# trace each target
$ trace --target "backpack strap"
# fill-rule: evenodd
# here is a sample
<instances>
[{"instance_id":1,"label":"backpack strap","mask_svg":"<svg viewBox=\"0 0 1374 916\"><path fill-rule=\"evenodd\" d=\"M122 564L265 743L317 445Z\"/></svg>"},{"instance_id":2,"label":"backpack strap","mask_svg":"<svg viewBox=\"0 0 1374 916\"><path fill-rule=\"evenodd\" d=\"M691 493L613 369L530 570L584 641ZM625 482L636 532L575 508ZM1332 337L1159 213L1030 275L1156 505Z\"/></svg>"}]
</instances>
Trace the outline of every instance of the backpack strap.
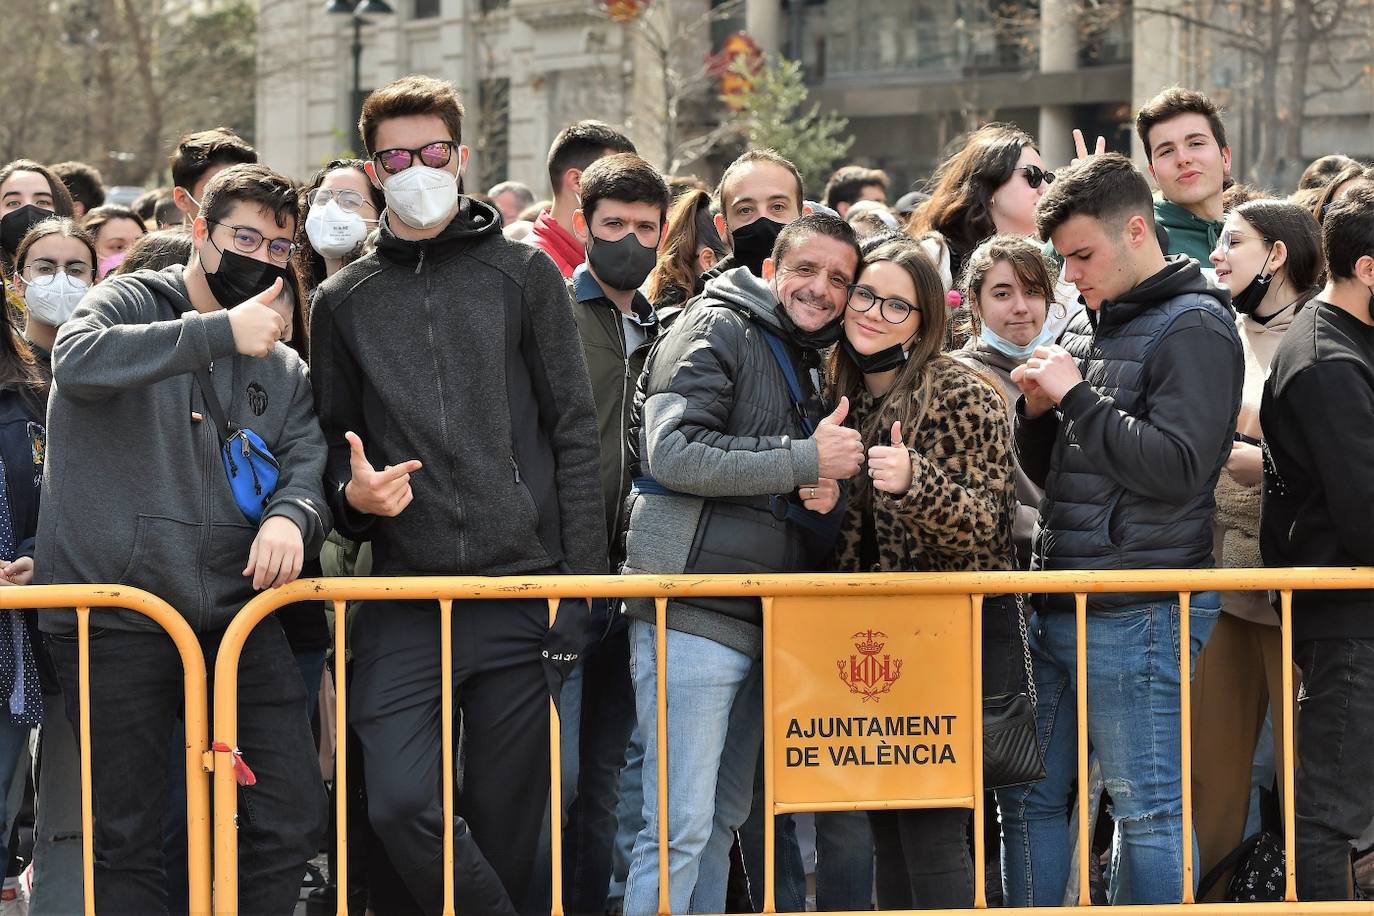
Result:
<instances>
[{"instance_id":1,"label":"backpack strap","mask_svg":"<svg viewBox=\"0 0 1374 916\"><path fill-rule=\"evenodd\" d=\"M230 425L224 410L216 394L211 376L207 367L199 367L195 374L204 401L214 424L221 443L233 434L234 430Z\"/></svg>"},{"instance_id":2,"label":"backpack strap","mask_svg":"<svg viewBox=\"0 0 1374 916\"><path fill-rule=\"evenodd\" d=\"M804 399L796 371L781 339L760 323L756 324L768 344L777 363L785 378L789 394L805 435L809 437L813 435L815 430L814 425L806 415L803 404Z\"/></svg>"}]
</instances>

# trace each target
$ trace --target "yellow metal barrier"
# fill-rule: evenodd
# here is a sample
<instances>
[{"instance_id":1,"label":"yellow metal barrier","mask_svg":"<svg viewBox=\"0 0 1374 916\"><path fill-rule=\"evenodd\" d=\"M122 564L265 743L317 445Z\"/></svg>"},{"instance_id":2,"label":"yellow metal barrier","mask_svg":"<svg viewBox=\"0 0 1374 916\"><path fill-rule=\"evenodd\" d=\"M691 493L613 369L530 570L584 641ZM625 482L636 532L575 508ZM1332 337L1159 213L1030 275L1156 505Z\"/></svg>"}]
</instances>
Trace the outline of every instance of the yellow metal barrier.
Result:
<instances>
[{"instance_id":1,"label":"yellow metal barrier","mask_svg":"<svg viewBox=\"0 0 1374 916\"><path fill-rule=\"evenodd\" d=\"M1294 777L1291 600L1293 590L1374 588L1374 568L1151 570L1100 572L1004 572L933 574L721 576L348 578L301 581L258 596L239 613L224 636L216 662L214 719L216 747L237 746L237 666L244 642L256 623L283 606L310 599L335 602L335 653L344 657L345 600L428 600L440 602L444 733L444 914L453 914L451 619L453 599L546 598L552 619L559 599L613 596L655 599L657 611L658 763L658 809L667 812L666 637L666 609L669 599L692 596L763 598L764 632L770 654L776 598L968 597L971 622L980 620L982 596L1012 593L1059 593L1076 595L1078 775L1081 794L1087 788L1087 595L1117 592L1178 593L1181 605L1180 648L1190 646L1188 604L1191 594L1203 591L1274 590L1281 594L1283 693L1285 901L1256 904L1196 904L1192 902L1191 830L1185 830L1182 869L1184 899L1180 904L1113 907L1121 914L1158 914L1186 910L1220 914L1374 914L1374 902L1297 903L1294 858ZM215 913L237 912L236 782L227 760L214 768ZM939 912L969 914L985 906L982 891L982 840L980 639L971 639L973 747L977 789L970 798L941 799L974 810L977 897L974 909ZM1191 825L1190 652L1180 651L1183 823ZM347 912L345 792L337 793L337 882L340 913ZM339 785L346 781L346 689L342 664L335 669ZM669 914L667 815L659 817L659 913ZM551 812L561 811L557 714L550 713ZM552 830L553 913L562 916L561 830ZM765 913L774 911L773 818L766 820ZM829 801L809 810L845 810L881 807L933 807L928 800L884 804ZM769 774L773 767L772 684L766 670L764 722ZM1079 818L1079 875L1088 875L1089 822ZM765 784L765 804L770 812L808 810L805 803L776 804L771 778ZM1060 911L1077 914L1090 906L1086 880L1080 880L1079 904ZM920 602L912 602L912 617L919 620Z\"/></svg>"},{"instance_id":2,"label":"yellow metal barrier","mask_svg":"<svg viewBox=\"0 0 1374 916\"><path fill-rule=\"evenodd\" d=\"M184 680L189 912L202 915L211 912L210 856L209 773L206 666L198 639L185 619L165 601L140 589L116 585L49 585L0 588L0 609L76 609L78 631L79 721L78 737L80 753L84 906L87 916L95 915L92 790L92 766L90 747L89 621L91 608L126 609L144 615L159 625L174 642L182 661ZM49 727L65 727L64 723L47 723Z\"/></svg>"}]
</instances>

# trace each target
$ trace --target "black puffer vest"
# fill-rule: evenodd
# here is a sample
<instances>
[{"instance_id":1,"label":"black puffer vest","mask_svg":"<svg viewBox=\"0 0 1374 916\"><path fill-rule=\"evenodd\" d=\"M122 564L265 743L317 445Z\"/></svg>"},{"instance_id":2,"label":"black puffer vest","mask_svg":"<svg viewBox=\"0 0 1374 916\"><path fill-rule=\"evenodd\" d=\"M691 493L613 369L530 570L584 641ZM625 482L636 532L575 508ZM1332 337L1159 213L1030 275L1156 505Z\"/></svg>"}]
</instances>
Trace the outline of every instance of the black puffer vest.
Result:
<instances>
[{"instance_id":1,"label":"black puffer vest","mask_svg":"<svg viewBox=\"0 0 1374 916\"><path fill-rule=\"evenodd\" d=\"M1227 455L1221 453L1209 479L1182 503L1167 502L1132 491L1119 483L1073 442L1071 430L1062 429L1052 451L1034 549L1033 569L1068 570L1172 568L1205 568L1213 566L1211 521L1215 484ZM1198 309L1212 314L1235 335L1233 314L1215 297L1195 288L1159 300L1106 302L1098 313L1088 309L1073 319L1058 342L1077 358L1082 376L1097 393L1110 397L1122 413L1149 422L1151 409L1145 399L1154 349L1177 319ZM1105 594L1092 596L1093 609L1130 606L1160 599L1156 594ZM1073 595L1049 595L1048 607L1058 610L1072 610Z\"/></svg>"}]
</instances>

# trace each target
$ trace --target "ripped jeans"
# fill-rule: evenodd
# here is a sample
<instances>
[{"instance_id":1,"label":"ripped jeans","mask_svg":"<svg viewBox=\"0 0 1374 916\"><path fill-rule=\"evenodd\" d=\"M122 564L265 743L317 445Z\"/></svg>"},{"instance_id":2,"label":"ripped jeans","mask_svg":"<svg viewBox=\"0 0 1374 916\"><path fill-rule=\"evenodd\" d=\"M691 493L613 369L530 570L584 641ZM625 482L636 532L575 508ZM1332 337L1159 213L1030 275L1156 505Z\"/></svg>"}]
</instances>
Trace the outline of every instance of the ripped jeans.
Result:
<instances>
[{"instance_id":1,"label":"ripped jeans","mask_svg":"<svg viewBox=\"0 0 1374 916\"><path fill-rule=\"evenodd\" d=\"M1090 613L1087 622L1088 656L1088 738L1100 760L1115 823L1109 893L1111 904L1178 903L1182 896L1182 813L1179 651L1179 605L1175 599ZM1052 612L1035 615L1029 632L1038 694L1037 725L1048 776L1036 784L1001 791L1003 878L1008 907L1062 905L1070 863L1069 809L1076 771L1075 614ZM1221 613L1219 594L1210 591L1191 596L1191 657L1195 660ZM1198 874L1197 845L1194 841L1194 876Z\"/></svg>"}]
</instances>

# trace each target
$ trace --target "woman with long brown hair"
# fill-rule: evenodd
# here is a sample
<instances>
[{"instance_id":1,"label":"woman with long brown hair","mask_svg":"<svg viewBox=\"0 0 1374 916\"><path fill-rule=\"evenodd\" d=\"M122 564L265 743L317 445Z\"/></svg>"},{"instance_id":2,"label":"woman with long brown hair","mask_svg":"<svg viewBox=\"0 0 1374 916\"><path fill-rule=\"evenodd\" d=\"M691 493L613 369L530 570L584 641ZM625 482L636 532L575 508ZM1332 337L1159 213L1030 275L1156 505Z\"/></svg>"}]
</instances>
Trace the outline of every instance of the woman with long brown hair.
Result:
<instances>
[{"instance_id":1,"label":"woman with long brown hair","mask_svg":"<svg viewBox=\"0 0 1374 916\"><path fill-rule=\"evenodd\" d=\"M993 122L978 129L965 139L960 149L942 163L931 180L931 197L913 212L906 229L914 239L934 232L945 245L949 262L946 286L961 275L965 258L984 240L996 234L1035 235L1034 207L1055 176L1047 170L1031 136L1013 125Z\"/></svg>"},{"instance_id":2,"label":"woman with long brown hair","mask_svg":"<svg viewBox=\"0 0 1374 916\"><path fill-rule=\"evenodd\" d=\"M702 289L701 275L712 268L725 254L725 249L713 221L711 196L706 190L693 188L682 193L674 202L668 215L667 230L656 264L645 283L644 292L655 310L681 305Z\"/></svg>"},{"instance_id":3,"label":"woman with long brown hair","mask_svg":"<svg viewBox=\"0 0 1374 916\"><path fill-rule=\"evenodd\" d=\"M850 287L842 336L830 359L831 401L849 398L851 416L867 447L867 474L853 479L834 563L843 572L886 572L1002 570L1013 569L1012 521L1015 504L1012 447L1003 398L990 381L941 352L945 337L945 291L939 275L916 243L896 240L869 252L856 283ZM877 859L877 894L880 909L971 907L974 879L966 835L967 810L870 811ZM984 601L983 677L985 696L1019 691L1024 673L1019 640L1015 635L1015 596L998 595Z\"/></svg>"}]
</instances>

